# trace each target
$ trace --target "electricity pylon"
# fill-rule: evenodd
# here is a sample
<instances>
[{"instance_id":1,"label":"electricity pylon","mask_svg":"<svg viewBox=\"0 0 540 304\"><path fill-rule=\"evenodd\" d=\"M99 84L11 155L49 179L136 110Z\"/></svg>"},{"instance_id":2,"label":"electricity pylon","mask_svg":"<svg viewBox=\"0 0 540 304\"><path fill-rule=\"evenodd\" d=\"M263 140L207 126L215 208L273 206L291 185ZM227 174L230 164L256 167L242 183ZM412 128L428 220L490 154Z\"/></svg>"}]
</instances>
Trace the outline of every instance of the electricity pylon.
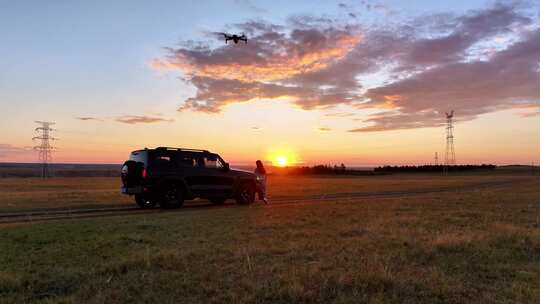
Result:
<instances>
[{"instance_id":1,"label":"electricity pylon","mask_svg":"<svg viewBox=\"0 0 540 304\"><path fill-rule=\"evenodd\" d=\"M453 138L454 140L453 131L454 127L453 126L453 122L454 112L453 110L449 113L445 113L446 115L446 140L445 163L445 173L449 172L448 171L448 167L456 164L455 155L454 145Z\"/></svg>"},{"instance_id":2,"label":"electricity pylon","mask_svg":"<svg viewBox=\"0 0 540 304\"><path fill-rule=\"evenodd\" d=\"M49 163L52 159L52 153L54 149L50 142L57 139L51 136L51 132L55 130L49 126L56 124L54 122L34 121L41 126L35 128L35 132L38 132L37 136L33 137L33 140L39 140L39 145L35 146L34 150L38 151L39 162L40 161L42 165L42 169L41 178L47 178L50 176L49 167Z\"/></svg>"}]
</instances>

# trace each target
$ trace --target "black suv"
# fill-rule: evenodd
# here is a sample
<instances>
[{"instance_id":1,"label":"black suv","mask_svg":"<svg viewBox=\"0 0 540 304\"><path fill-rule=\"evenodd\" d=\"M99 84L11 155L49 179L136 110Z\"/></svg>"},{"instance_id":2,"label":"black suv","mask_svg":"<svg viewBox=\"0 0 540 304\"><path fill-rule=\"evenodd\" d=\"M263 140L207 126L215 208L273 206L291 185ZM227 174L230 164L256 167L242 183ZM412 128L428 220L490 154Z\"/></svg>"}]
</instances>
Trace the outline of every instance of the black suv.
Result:
<instances>
[{"instance_id":1,"label":"black suv","mask_svg":"<svg viewBox=\"0 0 540 304\"><path fill-rule=\"evenodd\" d=\"M151 208L158 204L164 208L181 207L185 199L203 198L208 199L215 204L223 204L226 199L234 198L238 204L249 204L254 201L256 190L256 177L254 173L230 169L228 164L219 155L205 150L159 147L160 148L139 150L131 152L129 160L125 162L121 170L122 186L122 193L135 196L135 201L141 208Z\"/></svg>"}]
</instances>

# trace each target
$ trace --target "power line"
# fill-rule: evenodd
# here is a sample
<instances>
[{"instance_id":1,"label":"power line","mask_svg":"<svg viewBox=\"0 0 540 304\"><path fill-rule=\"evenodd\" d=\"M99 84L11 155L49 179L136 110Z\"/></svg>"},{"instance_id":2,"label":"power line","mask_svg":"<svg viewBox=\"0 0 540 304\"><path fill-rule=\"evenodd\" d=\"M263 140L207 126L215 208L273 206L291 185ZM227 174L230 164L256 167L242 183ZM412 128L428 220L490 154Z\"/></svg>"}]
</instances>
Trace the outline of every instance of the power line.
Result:
<instances>
[{"instance_id":1,"label":"power line","mask_svg":"<svg viewBox=\"0 0 540 304\"><path fill-rule=\"evenodd\" d=\"M41 174L42 178L46 178L50 177L49 166L49 162L52 161L52 153L54 149L50 142L56 140L56 138L52 137L51 134L53 130L50 126L55 124L54 122L34 121L40 126L34 129L38 136L34 136L33 139L39 141L39 145L35 146L34 150L38 151L39 162L40 161L42 165L42 172Z\"/></svg>"}]
</instances>

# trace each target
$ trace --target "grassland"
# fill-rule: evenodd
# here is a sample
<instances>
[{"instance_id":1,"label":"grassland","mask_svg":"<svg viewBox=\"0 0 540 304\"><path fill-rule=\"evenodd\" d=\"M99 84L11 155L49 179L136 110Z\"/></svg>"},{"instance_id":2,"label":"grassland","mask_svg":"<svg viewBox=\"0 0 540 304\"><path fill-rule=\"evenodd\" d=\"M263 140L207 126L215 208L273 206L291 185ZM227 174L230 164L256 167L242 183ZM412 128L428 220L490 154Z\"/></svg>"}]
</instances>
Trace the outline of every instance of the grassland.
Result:
<instances>
[{"instance_id":1,"label":"grassland","mask_svg":"<svg viewBox=\"0 0 540 304\"><path fill-rule=\"evenodd\" d=\"M74 177L72 178L54 178L46 180L38 178L0 178L0 212L10 212L52 208L67 209L121 206L134 206L133 198L120 194L120 179L116 177ZM321 195L337 193L360 192L368 193L386 191L404 191L434 189L445 187L459 187L481 183L485 183L516 180L522 177L518 175L458 175L443 177L436 175L399 175L354 177L340 176L321 177L317 176L284 176L276 175L269 178L268 190L270 199L278 199L311 195Z\"/></svg>"},{"instance_id":2,"label":"grassland","mask_svg":"<svg viewBox=\"0 0 540 304\"><path fill-rule=\"evenodd\" d=\"M370 198L320 203L201 209L192 211L0 227L0 303L40 302L45 303L366 303L540 303L540 178L521 178L513 183L483 188L388 198ZM410 189L464 181L414 176L390 176L379 179L337 180L336 185L322 189L318 179L309 181L314 187L298 188L285 179L278 191L278 180L273 181L274 195L295 195L325 191L381 191ZM472 177L467 183L482 181L487 177Z\"/></svg>"}]
</instances>

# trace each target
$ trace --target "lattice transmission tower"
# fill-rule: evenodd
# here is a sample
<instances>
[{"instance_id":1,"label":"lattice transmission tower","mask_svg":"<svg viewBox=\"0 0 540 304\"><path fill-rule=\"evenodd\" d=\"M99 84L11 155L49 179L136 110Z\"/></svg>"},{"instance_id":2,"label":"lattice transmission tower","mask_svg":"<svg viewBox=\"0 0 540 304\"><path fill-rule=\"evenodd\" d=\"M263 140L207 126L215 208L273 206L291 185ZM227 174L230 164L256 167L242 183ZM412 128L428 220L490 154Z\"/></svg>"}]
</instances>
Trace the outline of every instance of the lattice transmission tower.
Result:
<instances>
[{"instance_id":1,"label":"lattice transmission tower","mask_svg":"<svg viewBox=\"0 0 540 304\"><path fill-rule=\"evenodd\" d=\"M37 136L34 136L33 139L39 141L39 145L35 146L34 148L38 153L39 160L42 165L42 172L41 174L42 178L46 178L50 177L49 164L52 159L52 153L54 148L50 142L56 140L56 138L52 137L51 134L53 130L50 126L55 124L54 122L34 121L40 126L35 129Z\"/></svg>"},{"instance_id":2,"label":"lattice transmission tower","mask_svg":"<svg viewBox=\"0 0 540 304\"><path fill-rule=\"evenodd\" d=\"M453 122L454 112L453 109L450 113L446 113L447 124L446 125L446 144L445 161L445 165L448 166L455 165L456 163L454 145L453 138L454 140L453 131L454 127L453 126Z\"/></svg>"}]
</instances>

